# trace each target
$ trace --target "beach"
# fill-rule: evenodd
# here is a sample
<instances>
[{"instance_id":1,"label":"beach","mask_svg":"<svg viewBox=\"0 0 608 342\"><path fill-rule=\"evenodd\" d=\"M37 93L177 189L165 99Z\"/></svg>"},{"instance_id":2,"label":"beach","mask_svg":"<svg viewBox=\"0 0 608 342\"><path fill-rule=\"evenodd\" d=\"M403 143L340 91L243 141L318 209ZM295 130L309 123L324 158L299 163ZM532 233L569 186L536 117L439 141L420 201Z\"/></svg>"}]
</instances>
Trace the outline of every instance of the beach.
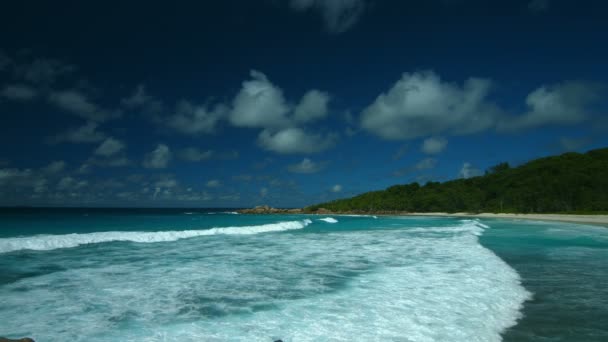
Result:
<instances>
[{"instance_id":1,"label":"beach","mask_svg":"<svg viewBox=\"0 0 608 342\"><path fill-rule=\"evenodd\" d=\"M514 219L531 220L552 221L556 221L578 223L608 226L608 215L582 215L560 214L520 214L498 213L481 213L477 214L467 213L448 213L432 212L430 213L414 213L406 214L406 216L435 216L458 217L487 218L501 218Z\"/></svg>"}]
</instances>

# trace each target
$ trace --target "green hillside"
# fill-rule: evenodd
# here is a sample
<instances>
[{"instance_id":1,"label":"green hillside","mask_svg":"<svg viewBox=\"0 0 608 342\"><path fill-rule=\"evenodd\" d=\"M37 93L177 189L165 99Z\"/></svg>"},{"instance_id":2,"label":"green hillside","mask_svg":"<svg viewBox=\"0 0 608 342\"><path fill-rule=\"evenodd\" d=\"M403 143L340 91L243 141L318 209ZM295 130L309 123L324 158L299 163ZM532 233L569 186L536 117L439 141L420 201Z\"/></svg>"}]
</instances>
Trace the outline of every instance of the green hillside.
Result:
<instances>
[{"instance_id":1,"label":"green hillside","mask_svg":"<svg viewBox=\"0 0 608 342\"><path fill-rule=\"evenodd\" d=\"M566 153L561 155L537 159L512 169L506 162L489 169L484 176L448 181L443 183L429 182L422 186L417 183L391 186L385 190L369 192L347 199L342 199L306 207L306 211L314 212L321 208L336 212L371 212L394 211L417 212L472 212L537 213L591 213L608 211L608 148L589 151L585 154L575 153Z\"/></svg>"}]
</instances>

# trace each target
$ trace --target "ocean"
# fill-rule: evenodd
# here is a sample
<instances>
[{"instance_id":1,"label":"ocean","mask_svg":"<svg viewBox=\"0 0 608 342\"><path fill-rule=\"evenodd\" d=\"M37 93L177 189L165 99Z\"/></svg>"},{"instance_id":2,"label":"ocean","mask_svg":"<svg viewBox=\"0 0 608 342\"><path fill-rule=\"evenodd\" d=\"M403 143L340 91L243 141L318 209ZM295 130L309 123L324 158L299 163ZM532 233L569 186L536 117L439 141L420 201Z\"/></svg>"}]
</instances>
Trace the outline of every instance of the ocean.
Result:
<instances>
[{"instance_id":1,"label":"ocean","mask_svg":"<svg viewBox=\"0 0 608 342\"><path fill-rule=\"evenodd\" d=\"M608 228L567 223L518 220L429 217L327 216L303 215L239 215L230 210L170 209L3 209L0 213L0 337L33 337L37 342L66 341L336 341L608 341Z\"/></svg>"}]
</instances>

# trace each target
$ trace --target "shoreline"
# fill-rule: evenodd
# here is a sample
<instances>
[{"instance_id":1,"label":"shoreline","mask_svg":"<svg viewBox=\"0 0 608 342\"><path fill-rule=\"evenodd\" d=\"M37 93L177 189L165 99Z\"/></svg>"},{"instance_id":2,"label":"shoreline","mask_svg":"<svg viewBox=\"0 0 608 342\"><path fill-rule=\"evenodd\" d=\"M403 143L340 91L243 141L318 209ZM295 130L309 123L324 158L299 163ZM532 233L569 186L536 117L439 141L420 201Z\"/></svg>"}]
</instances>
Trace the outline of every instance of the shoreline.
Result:
<instances>
[{"instance_id":1,"label":"shoreline","mask_svg":"<svg viewBox=\"0 0 608 342\"><path fill-rule=\"evenodd\" d=\"M497 213L481 213L477 214L469 213L448 213L435 212L431 213L415 213L399 214L396 216L428 216L451 217L461 217L484 218L495 218L518 219L527 220L550 221L566 222L570 223L589 224L603 226L608 228L608 215L584 215L562 214L519 214Z\"/></svg>"},{"instance_id":2,"label":"shoreline","mask_svg":"<svg viewBox=\"0 0 608 342\"><path fill-rule=\"evenodd\" d=\"M322 208L313 212L302 209L279 209L267 206L258 206L254 208L237 210L238 213L245 214L296 214L319 215L360 215L393 216L424 216L447 217L487 218L497 218L521 220L554 221L561 222L596 225L608 228L608 215L604 214L590 215L564 214L545 214L503 213L475 213L459 212L455 213L437 212L415 212L387 211L367 212L355 211L335 212Z\"/></svg>"}]
</instances>

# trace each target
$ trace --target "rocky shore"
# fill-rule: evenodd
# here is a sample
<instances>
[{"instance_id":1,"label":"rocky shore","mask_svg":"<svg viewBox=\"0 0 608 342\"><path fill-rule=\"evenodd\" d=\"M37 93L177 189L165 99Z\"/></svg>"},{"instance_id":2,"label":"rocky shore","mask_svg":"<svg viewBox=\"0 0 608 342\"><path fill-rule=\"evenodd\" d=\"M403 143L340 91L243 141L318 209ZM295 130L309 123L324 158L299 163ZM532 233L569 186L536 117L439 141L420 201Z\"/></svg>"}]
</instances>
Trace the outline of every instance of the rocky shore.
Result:
<instances>
[{"instance_id":1,"label":"rocky shore","mask_svg":"<svg viewBox=\"0 0 608 342\"><path fill-rule=\"evenodd\" d=\"M253 208L243 209L237 211L238 213L243 214L298 214L305 212L301 209L297 208L291 209L283 209L271 207L267 205L257 206Z\"/></svg>"},{"instance_id":2,"label":"rocky shore","mask_svg":"<svg viewBox=\"0 0 608 342\"><path fill-rule=\"evenodd\" d=\"M342 215L406 215L410 213L399 211L346 211L334 212L330 210L323 208L319 208L313 211L306 208L296 208L288 209L276 208L265 205L261 206L257 206L253 208L242 209L237 211L238 213L243 214L314 214L327 215L331 214Z\"/></svg>"}]
</instances>

